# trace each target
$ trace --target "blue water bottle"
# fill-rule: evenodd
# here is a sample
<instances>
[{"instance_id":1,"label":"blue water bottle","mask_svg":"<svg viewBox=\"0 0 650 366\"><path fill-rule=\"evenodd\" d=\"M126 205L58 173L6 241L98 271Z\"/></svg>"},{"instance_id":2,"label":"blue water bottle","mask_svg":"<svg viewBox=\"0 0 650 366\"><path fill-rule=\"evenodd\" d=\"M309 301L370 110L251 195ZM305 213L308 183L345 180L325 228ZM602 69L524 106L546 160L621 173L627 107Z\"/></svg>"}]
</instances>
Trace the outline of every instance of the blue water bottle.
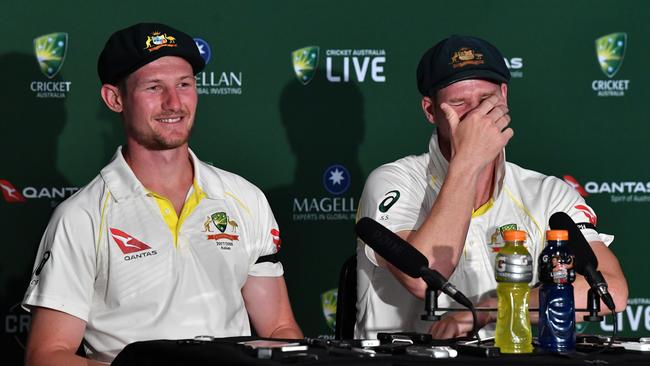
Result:
<instances>
[{"instance_id":1,"label":"blue water bottle","mask_svg":"<svg viewBox=\"0 0 650 366\"><path fill-rule=\"evenodd\" d=\"M564 230L550 230L546 232L547 244L539 258L539 278L542 283L539 293L539 308L538 341L542 350L549 352L560 353L571 352L575 350L576 337L575 324L575 307L572 283L575 279L574 256L568 249L568 232Z\"/></svg>"}]
</instances>

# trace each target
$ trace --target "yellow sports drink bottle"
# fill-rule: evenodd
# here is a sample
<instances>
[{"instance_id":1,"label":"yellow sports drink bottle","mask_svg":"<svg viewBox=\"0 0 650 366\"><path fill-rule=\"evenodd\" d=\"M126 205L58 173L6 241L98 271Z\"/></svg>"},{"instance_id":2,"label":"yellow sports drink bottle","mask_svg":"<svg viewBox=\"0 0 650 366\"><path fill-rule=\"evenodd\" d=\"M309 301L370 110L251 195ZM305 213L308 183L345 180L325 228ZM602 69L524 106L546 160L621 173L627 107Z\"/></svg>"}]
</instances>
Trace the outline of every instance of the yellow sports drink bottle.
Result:
<instances>
[{"instance_id":1,"label":"yellow sports drink bottle","mask_svg":"<svg viewBox=\"0 0 650 366\"><path fill-rule=\"evenodd\" d=\"M526 231L507 230L502 233L506 244L499 252L496 258L495 278L498 283L497 288L498 304L496 328L495 343L502 353L528 353L533 352L531 327L528 309L529 283L532 279L532 257L524 246Z\"/></svg>"}]
</instances>

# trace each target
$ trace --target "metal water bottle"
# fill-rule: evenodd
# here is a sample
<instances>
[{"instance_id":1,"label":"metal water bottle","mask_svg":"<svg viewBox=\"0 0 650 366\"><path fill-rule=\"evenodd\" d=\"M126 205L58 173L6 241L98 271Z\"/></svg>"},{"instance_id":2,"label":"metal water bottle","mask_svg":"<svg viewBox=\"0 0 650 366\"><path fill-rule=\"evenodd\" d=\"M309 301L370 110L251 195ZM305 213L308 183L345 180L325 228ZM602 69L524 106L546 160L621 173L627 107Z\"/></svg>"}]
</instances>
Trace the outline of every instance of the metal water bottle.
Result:
<instances>
[{"instance_id":1,"label":"metal water bottle","mask_svg":"<svg viewBox=\"0 0 650 366\"><path fill-rule=\"evenodd\" d=\"M526 231L507 230L502 233L506 244L499 252L496 258L495 276L498 283L497 287L498 305L496 327L495 344L502 353L529 353L533 351L530 318L528 312L529 283L532 279L532 258L525 246Z\"/></svg>"},{"instance_id":2,"label":"metal water bottle","mask_svg":"<svg viewBox=\"0 0 650 366\"><path fill-rule=\"evenodd\" d=\"M539 292L539 308L538 341L542 350L558 353L570 352L575 350L576 337L575 324L575 308L573 288L572 283L575 279L574 256L568 249L568 232L564 230L550 230L546 232L547 244L540 256L538 268L540 281L542 285Z\"/></svg>"}]
</instances>

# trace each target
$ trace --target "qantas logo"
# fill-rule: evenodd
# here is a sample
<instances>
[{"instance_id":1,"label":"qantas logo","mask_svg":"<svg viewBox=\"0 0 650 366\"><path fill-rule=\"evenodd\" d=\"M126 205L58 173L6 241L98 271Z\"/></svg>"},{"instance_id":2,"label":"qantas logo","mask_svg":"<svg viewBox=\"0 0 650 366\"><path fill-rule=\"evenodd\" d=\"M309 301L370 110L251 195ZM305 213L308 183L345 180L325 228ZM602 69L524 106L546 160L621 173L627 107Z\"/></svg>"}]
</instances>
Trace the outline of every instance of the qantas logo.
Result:
<instances>
[{"instance_id":1,"label":"qantas logo","mask_svg":"<svg viewBox=\"0 0 650 366\"><path fill-rule=\"evenodd\" d=\"M597 217L593 211L588 207L584 205L576 205L575 208L581 211L587 218L591 224L595 227L597 224Z\"/></svg>"},{"instance_id":2,"label":"qantas logo","mask_svg":"<svg viewBox=\"0 0 650 366\"><path fill-rule=\"evenodd\" d=\"M563 175L563 180L578 192L582 197L586 197L590 195L589 194L580 184L575 178L569 175Z\"/></svg>"},{"instance_id":3,"label":"qantas logo","mask_svg":"<svg viewBox=\"0 0 650 366\"><path fill-rule=\"evenodd\" d=\"M15 189L11 183L5 180L0 180L0 188L2 189L2 193L5 200L10 203L19 202L25 202L26 200L24 196L19 192Z\"/></svg>"},{"instance_id":4,"label":"qantas logo","mask_svg":"<svg viewBox=\"0 0 650 366\"><path fill-rule=\"evenodd\" d=\"M30 199L38 199L47 198L53 200L53 202L59 202L70 196L79 189L76 187L26 187L21 190L15 187L13 184L6 180L0 178L0 189L6 202L11 203L23 203Z\"/></svg>"},{"instance_id":5,"label":"qantas logo","mask_svg":"<svg viewBox=\"0 0 650 366\"><path fill-rule=\"evenodd\" d=\"M271 229L271 234L274 245L275 243L276 248L276 252L280 250L281 244L280 234L279 230L275 229Z\"/></svg>"},{"instance_id":6,"label":"qantas logo","mask_svg":"<svg viewBox=\"0 0 650 366\"><path fill-rule=\"evenodd\" d=\"M130 235L120 230L114 228L110 228L110 232L112 237L119 247L121 251L125 254L129 254L149 249L151 249L151 247Z\"/></svg>"}]
</instances>

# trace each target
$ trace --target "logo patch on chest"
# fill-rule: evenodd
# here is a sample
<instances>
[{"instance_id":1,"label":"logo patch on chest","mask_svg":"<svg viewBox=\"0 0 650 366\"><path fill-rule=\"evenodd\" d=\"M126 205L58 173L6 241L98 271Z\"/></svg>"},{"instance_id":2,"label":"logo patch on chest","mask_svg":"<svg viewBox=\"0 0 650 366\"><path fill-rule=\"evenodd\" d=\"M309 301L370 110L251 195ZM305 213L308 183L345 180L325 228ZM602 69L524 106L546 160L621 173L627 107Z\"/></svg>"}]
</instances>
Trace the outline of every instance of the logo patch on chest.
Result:
<instances>
[{"instance_id":1,"label":"logo patch on chest","mask_svg":"<svg viewBox=\"0 0 650 366\"><path fill-rule=\"evenodd\" d=\"M239 236L237 233L239 229L239 225L234 219L230 219L226 212L220 211L207 216L203 226L202 232L211 233L215 234L207 234L207 239L213 241L223 250L232 250L233 242L239 240Z\"/></svg>"},{"instance_id":2,"label":"logo patch on chest","mask_svg":"<svg viewBox=\"0 0 650 366\"><path fill-rule=\"evenodd\" d=\"M493 234L491 234L488 246L490 247L493 253L498 253L502 249L505 244L502 233L507 230L518 230L517 224L512 224L508 224L500 226L496 228Z\"/></svg>"},{"instance_id":3,"label":"logo patch on chest","mask_svg":"<svg viewBox=\"0 0 650 366\"><path fill-rule=\"evenodd\" d=\"M148 245L129 234L116 228L110 228L109 230L113 239L124 255L124 260L127 261L141 258L149 256L156 255L157 251L153 249Z\"/></svg>"}]
</instances>

